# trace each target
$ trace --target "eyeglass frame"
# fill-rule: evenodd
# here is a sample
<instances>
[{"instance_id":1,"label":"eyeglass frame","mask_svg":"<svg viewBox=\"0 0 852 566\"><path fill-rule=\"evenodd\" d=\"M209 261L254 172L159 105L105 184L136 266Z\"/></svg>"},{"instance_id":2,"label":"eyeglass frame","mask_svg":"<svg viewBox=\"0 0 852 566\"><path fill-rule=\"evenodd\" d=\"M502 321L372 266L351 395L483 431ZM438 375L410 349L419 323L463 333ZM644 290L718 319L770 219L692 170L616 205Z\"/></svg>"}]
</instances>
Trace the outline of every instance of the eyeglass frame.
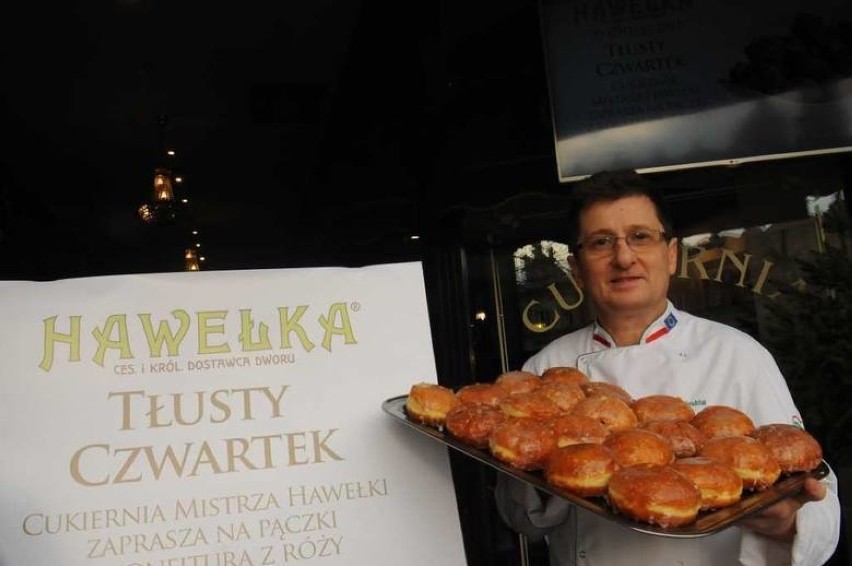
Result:
<instances>
[{"instance_id":1,"label":"eyeglass frame","mask_svg":"<svg viewBox=\"0 0 852 566\"><path fill-rule=\"evenodd\" d=\"M669 234L663 229L638 228L633 230L627 236L616 236L612 234L601 234L597 236L591 236L588 238L604 238L612 241L602 252L598 252L599 257L606 257L615 254L616 245L619 240L624 240L629 249L635 253L635 252L651 248L644 248L640 245L638 249L632 246L629 239L639 233L657 234L657 238L651 237L653 245L664 242L668 243L674 236ZM588 243L578 242L575 246L576 252L585 249L589 254ZM596 254L593 250L591 253Z\"/></svg>"}]
</instances>

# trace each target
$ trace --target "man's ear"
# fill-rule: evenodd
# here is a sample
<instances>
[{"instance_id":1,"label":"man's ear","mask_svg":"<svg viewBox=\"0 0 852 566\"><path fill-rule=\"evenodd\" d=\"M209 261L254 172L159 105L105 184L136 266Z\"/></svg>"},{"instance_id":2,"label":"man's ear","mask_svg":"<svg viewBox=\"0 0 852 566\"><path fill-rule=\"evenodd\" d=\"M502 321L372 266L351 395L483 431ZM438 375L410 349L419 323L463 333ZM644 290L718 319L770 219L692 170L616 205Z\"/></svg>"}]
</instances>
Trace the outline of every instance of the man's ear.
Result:
<instances>
[{"instance_id":1,"label":"man's ear","mask_svg":"<svg viewBox=\"0 0 852 566\"><path fill-rule=\"evenodd\" d=\"M678 257L680 248L677 237L671 239L668 243L668 254L669 274L674 275L676 271L677 267Z\"/></svg>"}]
</instances>

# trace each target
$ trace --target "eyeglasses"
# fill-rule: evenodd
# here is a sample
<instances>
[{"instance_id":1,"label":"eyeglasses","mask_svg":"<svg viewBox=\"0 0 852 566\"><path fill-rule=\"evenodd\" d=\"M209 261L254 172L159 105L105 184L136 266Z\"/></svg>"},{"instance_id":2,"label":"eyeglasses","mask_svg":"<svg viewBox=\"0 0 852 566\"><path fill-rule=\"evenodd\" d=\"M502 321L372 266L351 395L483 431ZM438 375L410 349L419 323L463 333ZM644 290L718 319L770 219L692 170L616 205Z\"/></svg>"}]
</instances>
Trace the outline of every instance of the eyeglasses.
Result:
<instances>
[{"instance_id":1,"label":"eyeglasses","mask_svg":"<svg viewBox=\"0 0 852 566\"><path fill-rule=\"evenodd\" d=\"M601 257L611 255L614 253L617 241L623 239L631 249L636 252L641 252L649 249L667 239L666 231L647 229L639 229L632 232L625 236L616 236L608 234L597 234L589 237L577 244L576 249L584 249L589 256Z\"/></svg>"}]
</instances>

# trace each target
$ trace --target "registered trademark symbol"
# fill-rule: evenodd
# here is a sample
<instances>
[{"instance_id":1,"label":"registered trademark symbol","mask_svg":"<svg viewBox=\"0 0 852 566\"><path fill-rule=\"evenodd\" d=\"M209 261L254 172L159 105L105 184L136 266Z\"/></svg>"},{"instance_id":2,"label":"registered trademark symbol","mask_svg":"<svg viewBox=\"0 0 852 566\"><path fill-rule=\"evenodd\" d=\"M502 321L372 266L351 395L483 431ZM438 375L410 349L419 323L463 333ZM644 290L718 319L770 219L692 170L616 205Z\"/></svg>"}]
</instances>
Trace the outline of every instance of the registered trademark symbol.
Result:
<instances>
[{"instance_id":1,"label":"registered trademark symbol","mask_svg":"<svg viewBox=\"0 0 852 566\"><path fill-rule=\"evenodd\" d=\"M358 302L353 302L350 307L352 311L359 311L361 307L361 304Z\"/></svg>"}]
</instances>

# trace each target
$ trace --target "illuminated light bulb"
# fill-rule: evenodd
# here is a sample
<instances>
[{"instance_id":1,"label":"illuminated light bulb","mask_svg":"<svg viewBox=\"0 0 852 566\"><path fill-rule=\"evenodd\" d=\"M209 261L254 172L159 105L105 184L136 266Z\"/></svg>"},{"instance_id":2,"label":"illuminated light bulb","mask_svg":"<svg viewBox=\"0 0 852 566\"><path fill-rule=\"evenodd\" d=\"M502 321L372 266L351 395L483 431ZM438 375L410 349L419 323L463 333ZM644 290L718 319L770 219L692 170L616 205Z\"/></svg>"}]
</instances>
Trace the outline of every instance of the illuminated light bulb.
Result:
<instances>
[{"instance_id":1,"label":"illuminated light bulb","mask_svg":"<svg viewBox=\"0 0 852 566\"><path fill-rule=\"evenodd\" d=\"M193 249L189 248L185 250L184 258L185 260L185 271L199 271L200 267L197 255L197 252Z\"/></svg>"},{"instance_id":2,"label":"illuminated light bulb","mask_svg":"<svg viewBox=\"0 0 852 566\"><path fill-rule=\"evenodd\" d=\"M144 222L149 223L154 220L154 215L151 209L148 204L143 204L138 208L138 212L140 217Z\"/></svg>"},{"instance_id":3,"label":"illuminated light bulb","mask_svg":"<svg viewBox=\"0 0 852 566\"><path fill-rule=\"evenodd\" d=\"M168 169L162 168L155 168L153 183L154 198L158 201L168 201L173 200L174 196L172 186L171 173Z\"/></svg>"}]
</instances>

